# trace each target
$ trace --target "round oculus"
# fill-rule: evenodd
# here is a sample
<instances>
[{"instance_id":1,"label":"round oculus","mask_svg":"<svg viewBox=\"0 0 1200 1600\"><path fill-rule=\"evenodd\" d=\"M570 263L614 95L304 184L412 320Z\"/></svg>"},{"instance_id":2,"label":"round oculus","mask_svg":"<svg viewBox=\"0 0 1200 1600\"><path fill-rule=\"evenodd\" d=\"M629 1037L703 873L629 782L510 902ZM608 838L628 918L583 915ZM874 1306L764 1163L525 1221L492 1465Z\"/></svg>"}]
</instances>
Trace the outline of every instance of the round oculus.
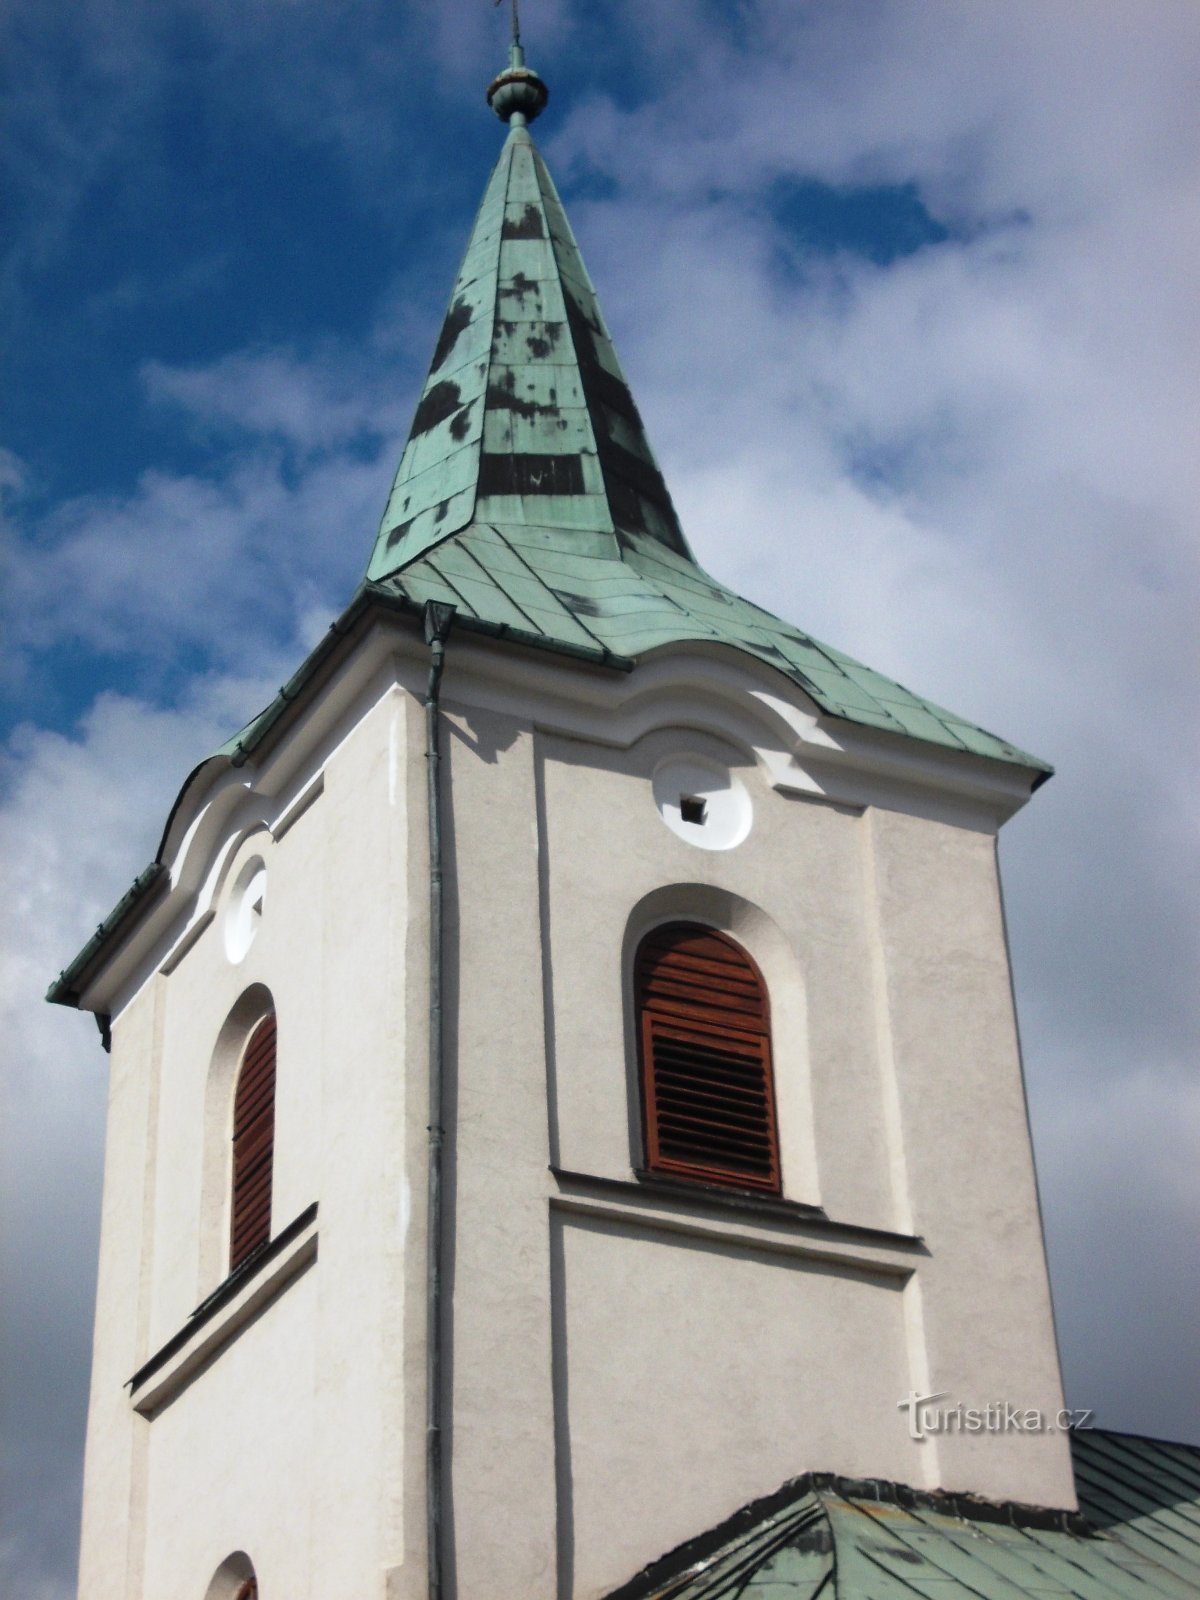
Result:
<instances>
[{"instance_id":1,"label":"round oculus","mask_svg":"<svg viewBox=\"0 0 1200 1600\"><path fill-rule=\"evenodd\" d=\"M670 756L658 764L652 776L652 790L658 812L666 826L681 839L699 848L711 850L729 850L742 843L749 833L753 819L751 798L742 781L722 763L703 755Z\"/></svg>"},{"instance_id":2,"label":"round oculus","mask_svg":"<svg viewBox=\"0 0 1200 1600\"><path fill-rule=\"evenodd\" d=\"M237 964L245 958L258 932L264 912L267 881L267 873L263 860L256 856L245 862L236 878L225 918L225 950L230 963Z\"/></svg>"}]
</instances>

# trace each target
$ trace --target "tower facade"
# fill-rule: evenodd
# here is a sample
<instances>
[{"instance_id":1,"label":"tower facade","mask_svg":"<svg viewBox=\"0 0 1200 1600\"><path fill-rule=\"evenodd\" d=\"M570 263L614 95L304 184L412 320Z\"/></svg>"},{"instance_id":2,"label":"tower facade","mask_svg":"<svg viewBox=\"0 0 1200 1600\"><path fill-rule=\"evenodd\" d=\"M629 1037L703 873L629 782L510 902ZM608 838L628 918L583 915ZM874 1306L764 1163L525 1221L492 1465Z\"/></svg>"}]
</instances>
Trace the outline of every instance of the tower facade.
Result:
<instances>
[{"instance_id":1,"label":"tower facade","mask_svg":"<svg viewBox=\"0 0 1200 1600\"><path fill-rule=\"evenodd\" d=\"M693 561L555 189L527 130L546 93L517 53L490 93L510 129L478 214L366 577L347 610L271 707L187 780L153 863L50 993L101 1015L113 1052L80 1588L86 1598L267 1596L599 1597L670 1546L807 1469L1066 1507L1075 1503L1065 1439L1054 1433L914 1435L906 1397L939 1392L968 1407L1008 1401L1053 1417L1062 1404L996 865L996 831L1048 774L1044 765L738 598Z\"/></svg>"}]
</instances>

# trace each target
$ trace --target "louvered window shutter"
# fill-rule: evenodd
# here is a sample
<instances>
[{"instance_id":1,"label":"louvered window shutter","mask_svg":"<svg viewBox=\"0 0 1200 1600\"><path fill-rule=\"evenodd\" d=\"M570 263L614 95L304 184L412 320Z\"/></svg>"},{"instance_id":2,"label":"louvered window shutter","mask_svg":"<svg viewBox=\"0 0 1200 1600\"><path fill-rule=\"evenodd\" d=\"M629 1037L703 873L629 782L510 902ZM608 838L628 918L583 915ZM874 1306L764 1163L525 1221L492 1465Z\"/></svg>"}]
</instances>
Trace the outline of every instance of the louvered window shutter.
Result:
<instances>
[{"instance_id":1,"label":"louvered window shutter","mask_svg":"<svg viewBox=\"0 0 1200 1600\"><path fill-rule=\"evenodd\" d=\"M234 1108L232 1212L230 1266L236 1268L253 1250L270 1239L276 1051L276 1021L273 1013L258 1024L248 1040L238 1077Z\"/></svg>"},{"instance_id":2,"label":"louvered window shutter","mask_svg":"<svg viewBox=\"0 0 1200 1600\"><path fill-rule=\"evenodd\" d=\"M654 929L640 944L635 964L635 991L638 1010L641 1079L647 1165L651 1171L778 1193L781 1188L767 993L759 972L747 954L729 937L699 925L673 924Z\"/></svg>"}]
</instances>

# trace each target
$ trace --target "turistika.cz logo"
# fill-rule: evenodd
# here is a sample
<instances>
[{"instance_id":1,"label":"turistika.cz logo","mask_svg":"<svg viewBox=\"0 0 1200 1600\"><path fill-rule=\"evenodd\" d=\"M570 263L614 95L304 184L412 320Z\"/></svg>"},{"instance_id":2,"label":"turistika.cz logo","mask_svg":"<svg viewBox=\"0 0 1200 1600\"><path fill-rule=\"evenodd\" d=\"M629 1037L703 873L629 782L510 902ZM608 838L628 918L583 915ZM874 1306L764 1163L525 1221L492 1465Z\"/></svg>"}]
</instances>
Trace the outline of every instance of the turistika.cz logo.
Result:
<instances>
[{"instance_id":1,"label":"turistika.cz logo","mask_svg":"<svg viewBox=\"0 0 1200 1600\"><path fill-rule=\"evenodd\" d=\"M898 1409L908 1412L909 1438L918 1441L932 1435L997 1433L1001 1434L1024 1433L1041 1434L1085 1430L1093 1426L1094 1411L1086 1408L1065 1408L1050 1412L1006 1402L995 1402L975 1407L965 1406L961 1402L947 1406L939 1403L949 1399L949 1391L925 1394L911 1390L907 1397L897 1403Z\"/></svg>"}]
</instances>

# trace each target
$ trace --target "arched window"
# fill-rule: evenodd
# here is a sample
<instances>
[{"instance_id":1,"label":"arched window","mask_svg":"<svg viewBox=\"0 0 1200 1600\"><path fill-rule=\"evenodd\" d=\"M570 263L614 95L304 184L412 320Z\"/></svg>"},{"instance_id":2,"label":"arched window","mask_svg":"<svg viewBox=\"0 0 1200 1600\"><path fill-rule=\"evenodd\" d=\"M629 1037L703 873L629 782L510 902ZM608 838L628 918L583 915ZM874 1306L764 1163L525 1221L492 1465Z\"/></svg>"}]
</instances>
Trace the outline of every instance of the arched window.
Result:
<instances>
[{"instance_id":1,"label":"arched window","mask_svg":"<svg viewBox=\"0 0 1200 1600\"><path fill-rule=\"evenodd\" d=\"M257 1600L258 1593L257 1582L252 1563L244 1551L236 1551L222 1562L209 1584L205 1594L205 1600Z\"/></svg>"},{"instance_id":2,"label":"arched window","mask_svg":"<svg viewBox=\"0 0 1200 1600\"><path fill-rule=\"evenodd\" d=\"M276 1020L273 1012L259 1022L246 1043L238 1073L234 1104L230 1254L231 1271L270 1238L276 1053Z\"/></svg>"},{"instance_id":3,"label":"arched window","mask_svg":"<svg viewBox=\"0 0 1200 1600\"><path fill-rule=\"evenodd\" d=\"M781 1187L767 992L759 971L746 952L728 936L702 925L678 923L655 927L638 946L634 970L646 1160L649 1171L778 1193Z\"/></svg>"}]
</instances>

